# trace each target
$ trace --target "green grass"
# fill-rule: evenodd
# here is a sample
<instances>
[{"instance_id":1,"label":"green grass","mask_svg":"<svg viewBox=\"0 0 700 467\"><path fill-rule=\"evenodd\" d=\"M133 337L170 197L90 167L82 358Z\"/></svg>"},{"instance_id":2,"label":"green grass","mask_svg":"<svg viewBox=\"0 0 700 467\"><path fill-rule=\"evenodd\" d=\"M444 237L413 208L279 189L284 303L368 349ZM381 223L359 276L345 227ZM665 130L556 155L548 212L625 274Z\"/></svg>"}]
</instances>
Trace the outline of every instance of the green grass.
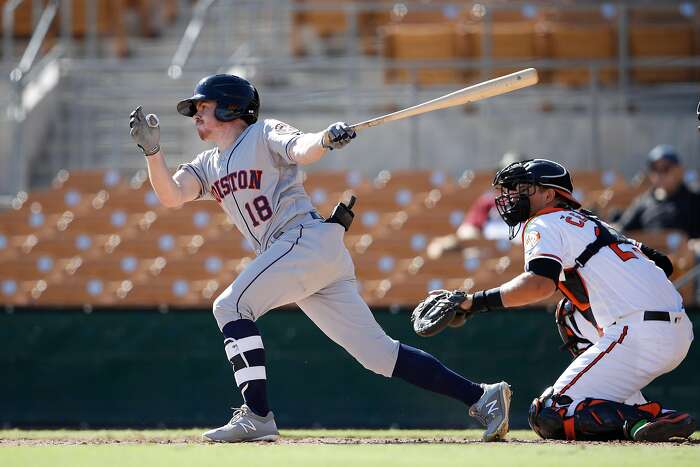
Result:
<instances>
[{"instance_id":1,"label":"green grass","mask_svg":"<svg viewBox=\"0 0 700 467\"><path fill-rule=\"evenodd\" d=\"M272 443L225 445L199 443L200 430L151 430L31 431L7 430L0 433L0 467L27 466L37 467L84 466L114 467L133 466L163 467L206 466L226 467L283 466L298 467L335 466L387 467L398 466L527 466L537 467L558 466L652 466L675 467L700 465L700 444L696 438L692 444L641 445L629 443L539 443L530 431L512 431L508 443L480 443L480 431L388 430L288 430L282 432L284 441ZM369 444L383 440L393 444ZM321 439L334 444L315 444ZM425 442L439 439L444 442ZM336 444L349 442L362 444Z\"/></svg>"}]
</instances>

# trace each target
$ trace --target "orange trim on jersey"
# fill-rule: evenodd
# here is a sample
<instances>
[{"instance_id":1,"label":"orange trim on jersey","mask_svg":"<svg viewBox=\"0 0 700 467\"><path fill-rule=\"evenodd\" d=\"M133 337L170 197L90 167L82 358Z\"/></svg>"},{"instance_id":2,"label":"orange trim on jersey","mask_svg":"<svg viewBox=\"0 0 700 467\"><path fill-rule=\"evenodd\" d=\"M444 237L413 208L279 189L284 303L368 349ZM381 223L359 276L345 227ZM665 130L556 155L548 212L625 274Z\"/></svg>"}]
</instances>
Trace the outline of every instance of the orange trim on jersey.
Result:
<instances>
[{"instance_id":1,"label":"orange trim on jersey","mask_svg":"<svg viewBox=\"0 0 700 467\"><path fill-rule=\"evenodd\" d=\"M563 420L563 426L566 440L574 440L576 439L574 423L574 417L573 416L567 418Z\"/></svg>"},{"instance_id":2,"label":"orange trim on jersey","mask_svg":"<svg viewBox=\"0 0 700 467\"><path fill-rule=\"evenodd\" d=\"M526 229L529 222L535 218L542 215L560 211L568 210L568 209L556 207L552 207L548 208L544 208L536 213L524 222L522 229L521 238L521 243L524 244L524 234Z\"/></svg>"},{"instance_id":3,"label":"orange trim on jersey","mask_svg":"<svg viewBox=\"0 0 700 467\"><path fill-rule=\"evenodd\" d=\"M558 284L559 289L565 297L571 301L578 309L584 311L590 308L590 302L580 302L566 285L562 280ZM575 271L579 277L585 293L587 297L589 296L585 282L577 268ZM570 271L573 269L569 269L566 271Z\"/></svg>"},{"instance_id":4,"label":"orange trim on jersey","mask_svg":"<svg viewBox=\"0 0 700 467\"><path fill-rule=\"evenodd\" d=\"M568 200L576 204L575 208L580 208L581 204L578 200L574 198L572 193L569 193L563 190L553 188L556 193Z\"/></svg>"},{"instance_id":5,"label":"orange trim on jersey","mask_svg":"<svg viewBox=\"0 0 700 467\"><path fill-rule=\"evenodd\" d=\"M621 344L627 334L628 326L624 326L623 330L620 337L615 341L614 341L602 352L582 370L557 394L562 395L569 389L591 368L599 361L601 360L603 356L611 352L617 343Z\"/></svg>"}]
</instances>

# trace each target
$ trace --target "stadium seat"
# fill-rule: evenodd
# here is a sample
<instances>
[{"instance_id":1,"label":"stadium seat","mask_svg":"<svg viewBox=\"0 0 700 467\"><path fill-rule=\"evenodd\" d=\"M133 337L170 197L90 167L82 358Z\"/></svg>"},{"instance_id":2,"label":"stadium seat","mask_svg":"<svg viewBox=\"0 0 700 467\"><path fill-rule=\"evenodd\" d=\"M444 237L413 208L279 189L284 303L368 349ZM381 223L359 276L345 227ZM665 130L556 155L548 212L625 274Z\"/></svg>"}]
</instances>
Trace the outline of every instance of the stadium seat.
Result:
<instances>
[{"instance_id":1,"label":"stadium seat","mask_svg":"<svg viewBox=\"0 0 700 467\"><path fill-rule=\"evenodd\" d=\"M508 23L495 22L491 28L491 58L495 60L518 60L523 61L532 60L543 56L545 52L544 38L536 32L536 24L530 21L524 22ZM483 25L473 25L459 29L460 51L465 59L483 58L483 35L485 30ZM497 68L492 69L492 76L500 76L514 72L523 67L509 68ZM464 80L471 79L479 73L472 71L466 71Z\"/></svg>"},{"instance_id":2,"label":"stadium seat","mask_svg":"<svg viewBox=\"0 0 700 467\"><path fill-rule=\"evenodd\" d=\"M546 41L548 52L548 57L559 60L613 60L616 56L617 42L615 30L611 24L605 23L596 23L584 25L566 23L546 22L544 26ZM585 68L572 67L563 70L559 69L552 72L552 78L555 83L571 86L580 86L587 85L591 78L589 70ZM613 84L617 78L615 70L607 69L599 70L598 76L600 84Z\"/></svg>"},{"instance_id":3,"label":"stadium seat","mask_svg":"<svg viewBox=\"0 0 700 467\"><path fill-rule=\"evenodd\" d=\"M390 60L408 61L455 60L461 56L458 50L457 25L449 23L440 23L436 24L402 24L386 26L380 30L383 46L383 56ZM398 67L387 68L385 78L388 83L414 83L420 85L441 85L463 82L461 71L445 67L422 67L414 70Z\"/></svg>"},{"instance_id":4,"label":"stadium seat","mask_svg":"<svg viewBox=\"0 0 700 467\"><path fill-rule=\"evenodd\" d=\"M40 3L41 0L25 0L18 5L18 6L14 11L14 24L13 29L15 37L24 38L30 37L33 31L33 21L32 14L33 2ZM0 0L0 14L4 10L5 4L9 3L9 0ZM0 34L2 31L4 26L0 20Z\"/></svg>"},{"instance_id":5,"label":"stadium seat","mask_svg":"<svg viewBox=\"0 0 700 467\"><path fill-rule=\"evenodd\" d=\"M631 24L629 34L629 50L632 58L645 59L656 58L665 63L672 62L673 58L688 58L693 56L693 46L694 30L690 22L680 22L676 23L656 24ZM665 68L643 67L632 68L632 79L639 83L686 82L693 80L693 70L689 68Z\"/></svg>"}]
</instances>

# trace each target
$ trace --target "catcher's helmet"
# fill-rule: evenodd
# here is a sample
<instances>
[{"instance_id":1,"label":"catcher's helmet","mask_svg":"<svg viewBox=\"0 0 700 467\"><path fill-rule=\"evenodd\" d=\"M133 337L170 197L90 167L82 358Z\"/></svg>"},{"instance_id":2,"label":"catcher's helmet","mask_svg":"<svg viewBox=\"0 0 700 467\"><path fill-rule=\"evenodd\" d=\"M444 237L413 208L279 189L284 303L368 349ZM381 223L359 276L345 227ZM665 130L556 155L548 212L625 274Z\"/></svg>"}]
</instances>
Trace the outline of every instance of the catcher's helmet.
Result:
<instances>
[{"instance_id":1,"label":"catcher's helmet","mask_svg":"<svg viewBox=\"0 0 700 467\"><path fill-rule=\"evenodd\" d=\"M240 118L250 124L257 122L260 101L258 91L249 81L234 75L218 74L205 77L196 86L192 97L180 101L177 105L178 112L184 116L193 117L196 113L196 105L198 101L211 100L216 102L215 117L221 121L229 121Z\"/></svg>"},{"instance_id":2,"label":"catcher's helmet","mask_svg":"<svg viewBox=\"0 0 700 467\"><path fill-rule=\"evenodd\" d=\"M534 194L536 185L554 189L558 196L564 200L571 208L578 209L581 205L573 196L573 186L569 172L564 166L556 162L545 159L530 159L511 164L497 172L492 185L501 188L501 195L496 198L496 205L500 215L511 228L511 239L518 232L512 229L530 217L530 203L529 198Z\"/></svg>"}]
</instances>

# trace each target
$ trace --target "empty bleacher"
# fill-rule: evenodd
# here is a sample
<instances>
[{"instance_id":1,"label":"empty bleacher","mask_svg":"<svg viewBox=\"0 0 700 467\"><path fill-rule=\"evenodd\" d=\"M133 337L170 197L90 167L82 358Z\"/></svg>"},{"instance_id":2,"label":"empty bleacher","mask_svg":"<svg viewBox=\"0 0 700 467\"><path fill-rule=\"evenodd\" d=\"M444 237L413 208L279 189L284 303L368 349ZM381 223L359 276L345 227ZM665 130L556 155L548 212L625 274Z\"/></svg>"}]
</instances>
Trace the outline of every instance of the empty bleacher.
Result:
<instances>
[{"instance_id":1,"label":"empty bleacher","mask_svg":"<svg viewBox=\"0 0 700 467\"><path fill-rule=\"evenodd\" d=\"M0 294L5 305L37 304L55 306L82 305L159 306L195 305L205 307L255 258L251 247L233 228L215 203L191 203L173 211L144 200L150 192L141 172L130 179L93 171L59 174L50 191L25 194L12 210L0 213ZM438 171L382 171L375 177L366 177L350 171L309 173L306 186L310 193L324 189L322 212L326 212L352 189L359 196L356 221L344 238L355 262L361 292L371 305L411 305L422 299L427 290L460 287L471 290L493 287L524 270L521 247L506 240L475 240L463 243L462 248L435 259L427 258L426 247L432 238L455 232L471 202L489 188L492 172L466 172L458 180ZM604 216L615 208L623 210L645 185L631 186L617 173L590 171L573 174L577 195L588 206ZM696 265L685 235L670 231L653 233L635 232L631 236L671 255L676 269L674 280ZM36 212L25 206L30 200L49 199L52 193L59 202L42 224L32 220ZM66 205L61 201L69 190L88 202ZM688 304L695 298L692 282L680 289ZM105 202L93 202L96 197L104 201L104 192L110 193Z\"/></svg>"},{"instance_id":2,"label":"empty bleacher","mask_svg":"<svg viewBox=\"0 0 700 467\"><path fill-rule=\"evenodd\" d=\"M72 38L82 40L89 36L92 29L98 38L111 41L111 52L107 54L125 58L130 53L129 36L156 37L164 25L171 24L179 14L179 0L72 0L69 5L70 16L69 31ZM42 10L49 2L41 0L22 0L12 12L12 36L20 40L28 39L32 34ZM66 9L60 7L50 27L47 44L55 42L57 36L64 33L61 15L66 13ZM138 17L138 27L130 28L128 24L132 16ZM3 12L8 0L0 0L0 17ZM0 20L0 34L2 34L3 22Z\"/></svg>"},{"instance_id":3,"label":"empty bleacher","mask_svg":"<svg viewBox=\"0 0 700 467\"><path fill-rule=\"evenodd\" d=\"M299 1L293 2L299 9L293 11L292 52L297 55L305 54L303 31L312 32L319 41L328 41L337 36L345 38L354 32L349 29L350 19L354 17L357 37L363 45L360 49L367 54L381 53L384 58L393 61L412 61L429 63L409 68L399 65L387 67L385 78L388 83L415 83L419 85L440 85L465 82L478 75L478 70L461 66L466 63L483 59L513 61L547 59L572 65L558 67L551 73L541 71L541 81L570 86L584 86L590 81L589 63L614 64L601 66L597 77L602 85L614 85L618 79L619 36L620 12L611 5L579 7L568 5L556 6L546 5L535 9L527 16L521 8L487 5L490 14L488 24L482 7L463 5L423 4L380 2L372 4L332 1ZM669 60L697 56L699 50L700 24L692 9L683 15L678 7L668 6L631 5L626 8L626 54L632 60L655 59L667 64ZM645 65L631 68L632 82L643 84L693 81L699 79L691 68L670 67L656 68ZM513 67L496 67L491 69L493 76L513 72ZM484 42L488 35L489 55L484 55ZM431 67L430 61L443 63Z\"/></svg>"}]
</instances>

